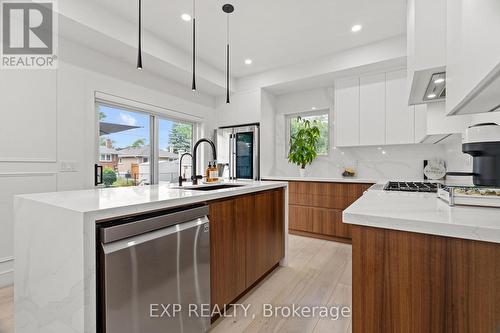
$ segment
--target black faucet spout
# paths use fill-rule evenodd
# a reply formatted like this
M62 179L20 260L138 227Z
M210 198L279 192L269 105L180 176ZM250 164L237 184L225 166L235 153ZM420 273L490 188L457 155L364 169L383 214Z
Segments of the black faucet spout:
M191 156L192 159L192 154L187 152L187 153L182 154L179 161L179 179L178 177L179 186L182 186L183 181L187 181L186 180L182 175L182 162L183 158L187 155Z
M214 142L206 138L202 138L196 142L193 148L192 159L192 177L191 177L193 186L198 184L198 179L201 179L202 177L201 175L197 175L196 169L197 163L197 150L200 144L204 142L209 144L211 146L212 150L212 154L214 162L217 160L217 156L216 149Z

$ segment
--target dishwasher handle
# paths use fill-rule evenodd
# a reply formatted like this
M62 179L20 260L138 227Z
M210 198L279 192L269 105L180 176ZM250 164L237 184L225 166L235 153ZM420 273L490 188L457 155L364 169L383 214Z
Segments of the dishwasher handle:
M105 244L146 233L178 224L198 219L206 216L209 214L209 210L208 206L201 206L170 213L164 215L140 219L122 224L106 227L100 229L100 241Z
M110 243L106 244L102 244L103 251L105 255L120 251L124 249L139 245L148 242L153 241L172 234L179 233L185 230L197 227L203 226L202 232L209 232L209 220L207 216L205 216L196 220L187 222L180 224L175 225L165 228L151 232L120 240Z

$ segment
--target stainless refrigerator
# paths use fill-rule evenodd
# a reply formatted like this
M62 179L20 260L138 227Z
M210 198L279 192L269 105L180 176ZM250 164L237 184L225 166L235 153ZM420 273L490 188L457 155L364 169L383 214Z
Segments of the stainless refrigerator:
M259 123L239 126L229 127L222 127L214 131L217 148L219 175L224 178L231 179L249 179L260 180L260 140Z

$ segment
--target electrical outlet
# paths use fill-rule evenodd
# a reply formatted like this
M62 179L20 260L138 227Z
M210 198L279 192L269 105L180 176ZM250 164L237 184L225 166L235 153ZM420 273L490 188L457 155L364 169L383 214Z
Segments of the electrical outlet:
M78 170L78 162L74 161L67 160L65 161L60 161L59 167L59 171L62 172L77 172Z

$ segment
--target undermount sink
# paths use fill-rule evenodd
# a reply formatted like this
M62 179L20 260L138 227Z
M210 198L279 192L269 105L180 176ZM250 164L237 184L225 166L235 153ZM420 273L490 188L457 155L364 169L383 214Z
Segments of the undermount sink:
M179 187L177 188L187 190L204 191L208 191L224 189L245 186L245 184L220 184L218 185L206 185L194 186Z

